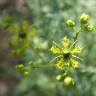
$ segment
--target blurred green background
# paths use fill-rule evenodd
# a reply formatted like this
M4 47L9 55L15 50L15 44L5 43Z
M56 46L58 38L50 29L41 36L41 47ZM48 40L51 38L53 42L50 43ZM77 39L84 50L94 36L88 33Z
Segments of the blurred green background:
M32 75L25 79L21 78L20 74L17 74L15 70L15 66L19 63L23 62L26 66L26 62L30 60L32 60L34 64L48 64L50 61L54 56L49 50L53 40L58 42L63 37L66 35L70 37L72 36L72 33L70 29L66 28L66 26L65 21L70 18L71 18L77 22L81 13L85 13L89 14L91 18L91 22L96 25L96 0L0 0L0 96L96 96L96 31L95 31L91 33L82 33L79 38L80 40L80 44L86 47L84 51L83 51L81 55L85 62L81 62L81 66L84 66L81 68L74 74L76 82L75 86L74 86L70 88L66 87L55 79L58 72L53 68L42 68L34 70L34 68L31 73L31 74ZM26 48L24 56L14 56L10 54L11 49L9 45L9 40L11 37L9 30L7 30L1 27L1 26L4 22L3 21L8 14L14 18L14 21L19 23L23 20L27 20L31 23L29 24L36 26L37 33L34 37L30 38L30 41L32 41L32 47L28 48Z

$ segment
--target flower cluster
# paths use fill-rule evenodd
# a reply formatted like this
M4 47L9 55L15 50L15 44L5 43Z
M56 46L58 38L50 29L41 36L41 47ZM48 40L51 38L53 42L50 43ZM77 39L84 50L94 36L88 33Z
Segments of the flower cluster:
M78 54L80 54L82 49L79 45L76 45L76 41L72 43L71 43L70 39L69 39L66 37L64 37L61 42L62 42L62 46L61 46L56 43L53 44L50 50L54 53L58 55L57 56L56 58L58 59L55 65L57 69L66 71L67 72L71 69L69 68L77 69L79 67L79 63L78 59L80 59L80 57L78 57ZM67 73L65 74L62 76L61 75L61 80L64 75L67 75ZM64 79L63 77L64 81L65 82L66 82L66 78ZM73 83L73 78L72 81Z
M53 53L57 55L54 59L55 61L56 59L55 67L60 70L63 70L63 74L58 75L56 78L57 80L62 81L63 81L66 86L72 85L74 84L74 80L72 75L70 74L70 70L72 69L74 70L78 68L79 68L80 64L79 62L82 61L82 57L81 59L79 55L80 54L83 48L78 45L77 44L78 35L82 32L85 31L91 32L95 29L94 25L90 24L89 24L88 20L89 22L89 15L88 15L84 13L82 14L81 15L79 21L81 23L78 29L75 22L76 21L74 21L70 19L66 21L66 25L71 28L72 28L74 32L72 33L75 33L75 36L70 39L67 36L63 37L62 41L61 39L61 43L63 44L59 45L58 44L54 42L51 48L50 49Z

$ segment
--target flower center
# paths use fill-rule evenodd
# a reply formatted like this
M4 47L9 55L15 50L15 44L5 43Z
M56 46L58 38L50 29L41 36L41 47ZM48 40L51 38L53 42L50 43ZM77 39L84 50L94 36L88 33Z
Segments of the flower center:
M22 39L26 37L26 33L24 32L19 32L19 34L18 34L21 39L22 37Z
M64 58L64 59L68 59L70 57L70 53L65 53L63 54Z

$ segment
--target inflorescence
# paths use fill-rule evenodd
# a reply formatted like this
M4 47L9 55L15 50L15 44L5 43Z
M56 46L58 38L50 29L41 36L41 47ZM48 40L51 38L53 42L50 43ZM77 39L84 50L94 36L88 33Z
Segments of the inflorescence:
M78 41L78 37L81 32L90 32L94 31L95 27L94 25L90 24L89 23L89 17L90 19L89 15L88 15L84 13L79 17L78 23L80 23L80 26L77 26L75 21L70 19L66 21L66 23L67 27L71 28L73 30L73 34L76 34L72 37L65 36L61 39L60 44L58 44L55 42L53 42L53 44L51 48L50 47L50 51L54 53L55 55L56 53L56 57L52 60L55 61L54 67L56 67L56 69L61 71L64 73L61 73L58 75L56 77L57 80L62 82L63 80L64 84L64 85L68 86L76 84L75 83L74 76L73 76L71 71L73 70L74 71L79 68L80 64L80 61L82 61L82 57L81 59L80 55L83 49L83 47L82 47L77 43ZM24 72L25 75L29 75L29 72L31 71L26 70L25 66L22 64L20 64L16 66L16 70L19 72L22 72L20 71ZM18 37L19 36L21 38L25 38L26 36L26 32L22 33L19 33ZM31 67L32 69L32 66Z

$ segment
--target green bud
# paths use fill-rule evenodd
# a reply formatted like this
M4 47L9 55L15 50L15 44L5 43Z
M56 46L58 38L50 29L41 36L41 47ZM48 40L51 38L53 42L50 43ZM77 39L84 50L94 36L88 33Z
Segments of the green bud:
M64 85L69 86L74 84L74 81L72 77L65 77L64 81Z
M63 75L57 75L56 78L56 80L61 81L65 78L64 77Z
M88 23L89 17L90 16L84 13L82 14L81 14L80 18L80 22L83 23Z
M23 71L24 69L24 65L22 64L20 64L16 66L16 71L19 72Z
M70 19L66 21L66 23L68 27L74 27L75 26L75 22L72 20Z
M87 27L87 31L91 32L92 31L96 28L92 25L88 25Z
M29 71L25 71L24 74L25 78L27 76L29 76L30 72Z

